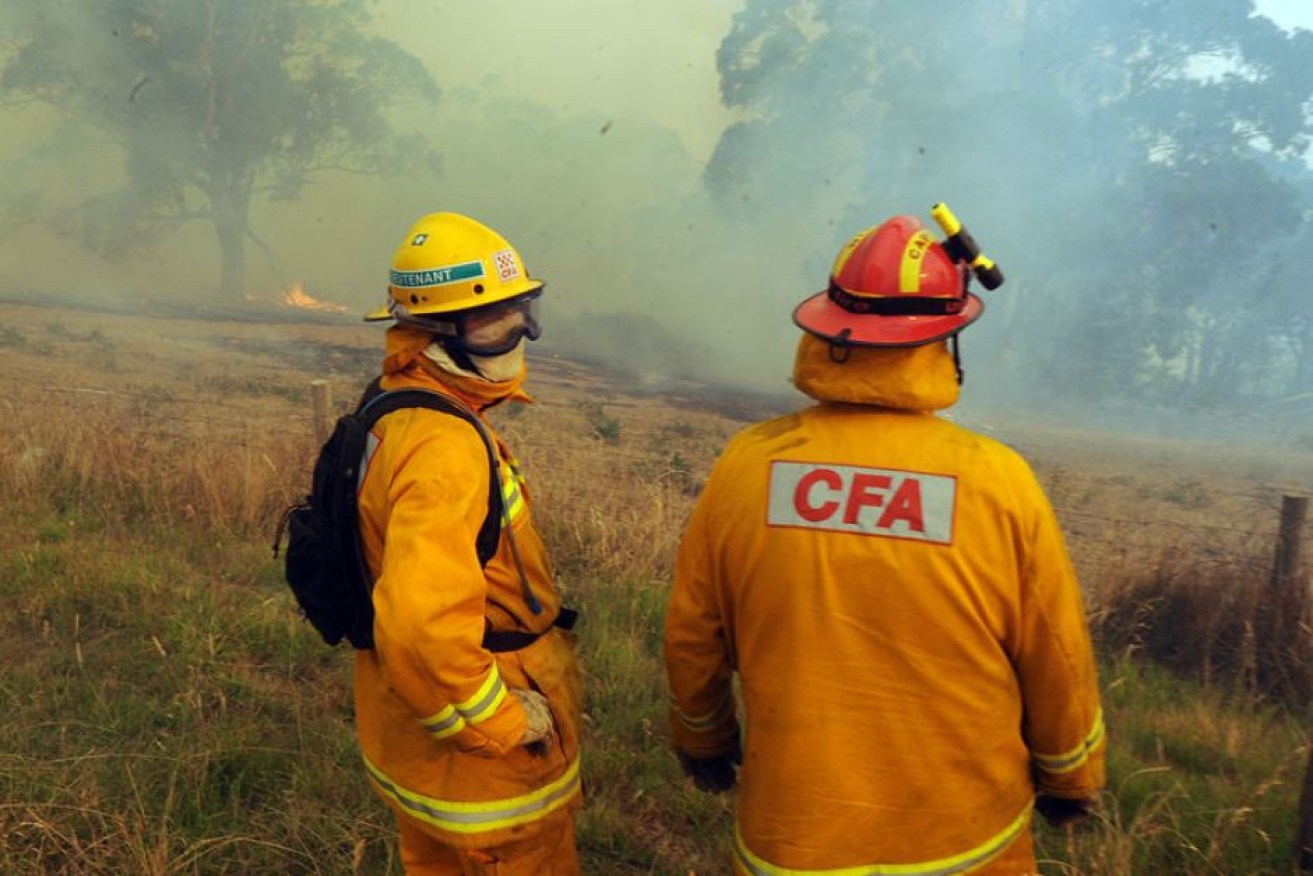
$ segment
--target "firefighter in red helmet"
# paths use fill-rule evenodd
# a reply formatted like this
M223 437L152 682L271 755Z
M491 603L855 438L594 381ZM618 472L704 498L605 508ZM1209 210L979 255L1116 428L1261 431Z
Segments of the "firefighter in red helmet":
M1054 513L1026 462L1010 448L935 415L959 398L956 334L982 315L982 300L967 290L973 276L991 289L1003 278L942 204L933 211L948 237L942 241L912 216L899 216L853 237L835 260L827 288L798 305L793 318L801 329L793 380L817 405L743 430L722 452L691 517L680 545L665 631L672 739L682 767L699 788L717 792L738 785L734 872L756 876L866 874L1037 873L1029 825L1035 809L1055 823L1077 821L1092 805L1104 781L1104 730L1095 665L1081 595Z

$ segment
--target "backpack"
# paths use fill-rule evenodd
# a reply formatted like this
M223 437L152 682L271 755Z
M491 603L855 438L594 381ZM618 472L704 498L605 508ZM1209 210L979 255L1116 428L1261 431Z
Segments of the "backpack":
M413 388L384 392L377 378L368 386L355 412L341 416L315 461L310 495L283 512L272 548L276 559L286 533L285 577L303 614L330 647L346 638L355 649L373 648L373 582L365 560L359 528L357 494L364 474L360 471L370 430L382 416L403 408L420 407L444 412L468 421L480 435L489 455L490 486L487 513L475 543L481 567L497 552L501 531L502 505L498 455L477 416L459 401L435 391Z

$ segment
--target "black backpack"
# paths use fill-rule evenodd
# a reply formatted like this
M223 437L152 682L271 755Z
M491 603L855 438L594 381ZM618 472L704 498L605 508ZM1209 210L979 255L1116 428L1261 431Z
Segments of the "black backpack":
M373 582L366 563L361 542L356 501L367 438L377 419L401 408L419 407L442 411L468 421L480 435L489 454L490 482L488 511L475 542L480 565L484 566L497 551L501 532L502 505L498 455L477 416L461 403L438 392L421 389L382 391L376 378L365 392L355 412L339 417L331 436L322 447L314 467L310 495L284 512L272 545L276 559L286 532L285 577L304 615L329 645L335 647L344 637L357 649L373 648Z

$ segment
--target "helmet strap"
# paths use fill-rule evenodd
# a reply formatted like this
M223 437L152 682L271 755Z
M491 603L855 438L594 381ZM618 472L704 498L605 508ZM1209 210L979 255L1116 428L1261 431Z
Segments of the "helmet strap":
M959 346L959 335L955 334L950 337L950 348L953 358L957 382L960 387L964 381L964 373L961 362Z
M845 328L835 338L830 339L829 350L829 356L832 362L839 364L843 364L850 360L851 352L851 347L847 342L851 329Z

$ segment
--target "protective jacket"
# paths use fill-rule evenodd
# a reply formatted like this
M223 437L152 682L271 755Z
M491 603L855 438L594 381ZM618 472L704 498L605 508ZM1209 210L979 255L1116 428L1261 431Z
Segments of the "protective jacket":
M1103 783L1104 736L1096 674L1081 595L1055 516L1026 462L1004 445L933 415L958 397L953 364L942 343L914 348L853 348L846 363L832 361L827 343L806 335L799 347L794 383L821 404L746 429L732 440L713 469L682 540L664 637L672 697L671 730L675 748L694 757L723 755L739 733L731 676L738 671L747 726L737 805L736 872L756 874L932 874L1017 871L1001 864L1021 838L1029 858L1029 821L1036 790L1076 799L1092 796Z
M578 745L580 682L571 635L552 625L561 606L545 550L531 518L531 496L507 449L491 430L502 462L502 493L523 568L541 611L535 615L527 602L508 535L503 531L497 554L481 569L474 541L487 512L490 474L486 446L469 422L429 409L403 409L381 417L368 443L358 503L366 558L374 577L375 650L357 652L354 687L359 739L369 777L382 798L442 842L457 848L490 848L556 829L580 804ZM519 395L519 380L484 386L440 373L419 355L428 338L414 329L395 327L389 331L383 388L420 387L445 392L479 411L504 398ZM547 749L520 746L527 719L511 688L538 690L547 697L557 732ZM495 653L483 646L485 630L541 634L525 648Z

